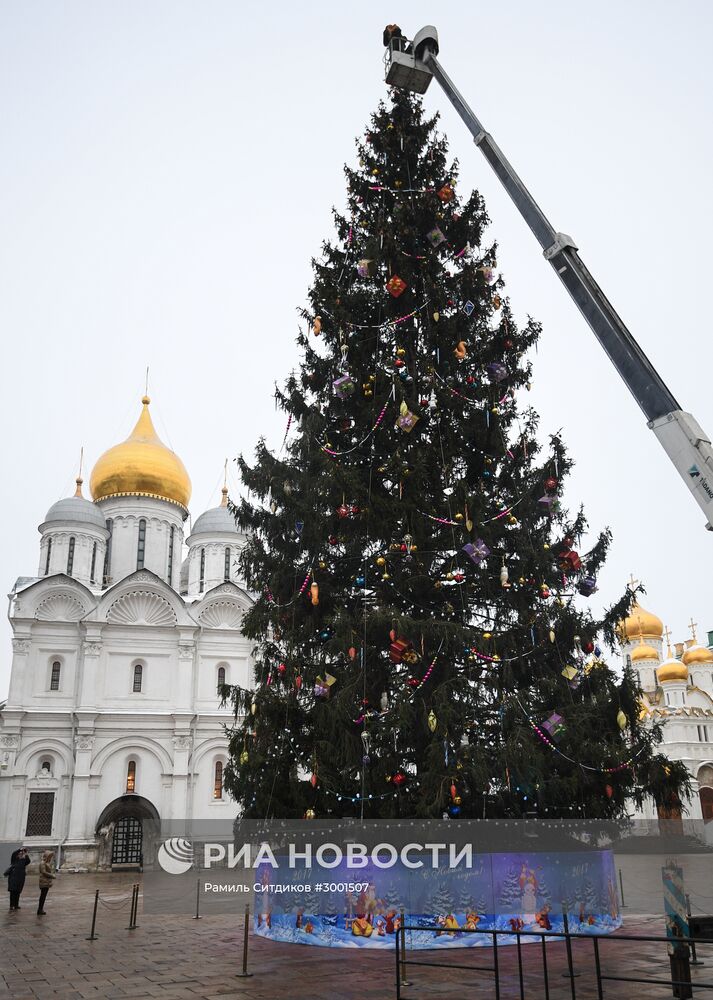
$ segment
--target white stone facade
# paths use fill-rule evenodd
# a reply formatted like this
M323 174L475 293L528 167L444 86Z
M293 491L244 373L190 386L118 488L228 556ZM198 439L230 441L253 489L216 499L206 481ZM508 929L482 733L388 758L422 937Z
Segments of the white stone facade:
M203 588L181 596L185 507L153 496L112 496L93 503L81 497L81 482L77 497L55 504L42 526L38 577L20 577L11 596L10 619L14 637L10 688L6 704L0 704L0 841L21 842L34 851L54 847L62 865L96 869L151 862L140 842L147 823L195 818L234 818L238 807L222 787L222 768L228 759L225 725L233 720L230 708L220 706L218 683L252 684L250 645L241 632L242 616L252 601L239 580L237 561L244 539L235 529L224 505L203 515L205 527L187 552L188 566L195 564L200 546L209 552ZM120 841L133 829L133 841L122 854Z

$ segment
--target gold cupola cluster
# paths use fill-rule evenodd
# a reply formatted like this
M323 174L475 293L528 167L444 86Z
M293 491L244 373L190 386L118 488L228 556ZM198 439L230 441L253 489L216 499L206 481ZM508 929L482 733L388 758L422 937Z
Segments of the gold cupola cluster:
M624 642L633 642L640 638L662 640L664 629L662 620L642 607L637 601L632 607L630 615L621 622L618 628L620 639Z
M90 487L93 500L98 501L113 497L132 496L152 497L174 503L186 511L191 495L191 481L181 459L160 440L154 427L149 410L150 399L146 395L142 399L142 410L134 429L125 441L110 448L99 458L91 474Z

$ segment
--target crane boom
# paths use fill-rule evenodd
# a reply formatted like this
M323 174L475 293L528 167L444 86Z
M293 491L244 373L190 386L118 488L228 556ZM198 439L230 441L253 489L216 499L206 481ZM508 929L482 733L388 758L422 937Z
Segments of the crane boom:
M438 60L438 35L434 26L425 26L410 42L398 34L390 38L386 58L386 81L393 85L424 93L433 77L437 80L538 241L542 250L645 415L649 427L654 433L707 518L706 529L713 531L713 451L710 440L692 415L682 410L675 398L582 261L573 238L555 230L512 166L456 87Z

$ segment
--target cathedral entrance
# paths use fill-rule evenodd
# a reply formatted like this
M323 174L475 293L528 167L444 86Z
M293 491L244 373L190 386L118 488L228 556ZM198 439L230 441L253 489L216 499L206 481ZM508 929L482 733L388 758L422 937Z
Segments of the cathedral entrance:
M116 799L106 806L98 819L96 829L100 847L99 867L103 869L120 870L138 870L153 863L155 844L160 832L160 820L158 812L149 800L134 794L127 794Z
M143 868L143 830L141 820L131 816L122 816L115 825L113 836L111 862L112 869L117 868Z

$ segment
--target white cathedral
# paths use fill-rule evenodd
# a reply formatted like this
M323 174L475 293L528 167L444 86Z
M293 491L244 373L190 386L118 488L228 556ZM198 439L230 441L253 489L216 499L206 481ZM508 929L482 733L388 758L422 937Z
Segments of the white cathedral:
M21 842L33 851L55 848L60 866L95 869L137 867L145 861L147 823L156 828L162 818L234 818L238 809L222 786L228 746L224 726L232 720L231 708L221 707L217 689L223 683L252 684L251 646L241 633L241 617L252 601L239 579L238 556L245 541L228 510L225 485L221 505L200 515L184 540L192 484L180 458L157 438L145 396L138 422L127 440L109 449L98 460L90 477L91 501L83 497L81 477L74 496L52 504L41 526L38 575L18 578L10 597L13 657L8 699L0 708L0 841Z
M693 794L690 802L685 804L683 819L703 820L705 840L713 846L713 647L713 632L708 633L709 645L704 645L697 640L695 623L691 622L692 638L670 645L670 634L664 627L662 620L636 603L629 616L620 625L619 634L624 661L637 673L643 693L640 710L643 719L661 723L663 731L663 741L658 750L671 759L683 761L690 773ZM658 820L657 811L653 801L649 801L643 810L633 813L636 820Z

